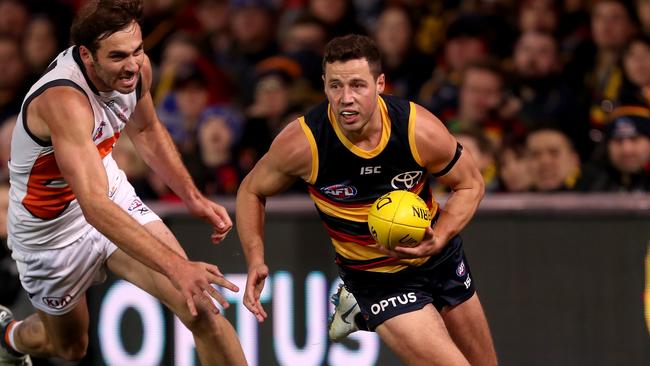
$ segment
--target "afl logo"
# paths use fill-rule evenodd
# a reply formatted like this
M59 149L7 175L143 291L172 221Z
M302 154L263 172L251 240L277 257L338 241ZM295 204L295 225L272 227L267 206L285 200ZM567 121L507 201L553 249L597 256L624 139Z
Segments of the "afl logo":
M324 194L333 198L342 199L346 199L354 197L357 195L357 190L355 187L342 184L337 184L326 187L320 189Z
M422 171L408 171L410 172L405 172L397 175L393 178L391 182L391 186L395 189L404 189L408 190L414 187L418 183L420 178L422 175Z

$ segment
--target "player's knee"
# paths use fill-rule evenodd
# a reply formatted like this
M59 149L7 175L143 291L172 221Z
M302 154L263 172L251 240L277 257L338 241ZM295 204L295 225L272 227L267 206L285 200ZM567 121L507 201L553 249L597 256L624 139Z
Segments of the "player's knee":
M87 336L77 341L72 343L59 346L57 348L55 351L59 357L67 361L75 362L82 360L86 356L88 345L88 338Z

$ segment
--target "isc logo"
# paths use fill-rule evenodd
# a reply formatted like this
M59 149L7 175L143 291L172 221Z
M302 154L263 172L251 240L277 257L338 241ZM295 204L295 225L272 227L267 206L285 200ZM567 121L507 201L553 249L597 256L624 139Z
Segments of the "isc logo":
M365 167L361 167L360 174L360 175L379 174L381 173L381 166L367 166Z

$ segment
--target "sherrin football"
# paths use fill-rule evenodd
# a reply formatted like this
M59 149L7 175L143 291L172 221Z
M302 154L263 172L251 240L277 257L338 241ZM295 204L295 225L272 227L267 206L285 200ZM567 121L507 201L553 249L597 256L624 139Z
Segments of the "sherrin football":
M396 190L383 195L374 202L368 214L368 224L370 232L373 237L378 244L388 249L393 249L398 246L403 246L408 247L416 245L423 239L426 229L431 223L432 216L425 202L417 195L409 191L403 190Z

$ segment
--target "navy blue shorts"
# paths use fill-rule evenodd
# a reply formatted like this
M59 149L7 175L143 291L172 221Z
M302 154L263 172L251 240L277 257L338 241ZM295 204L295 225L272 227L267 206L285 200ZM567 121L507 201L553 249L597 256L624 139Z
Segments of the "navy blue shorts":
M474 294L475 290L469 266L462 247L462 240L460 236L456 236L448 242L442 253L432 257L421 266L408 268L396 273L382 273L356 270L340 267L340 274L347 288L356 298L369 329L374 331L377 326L389 319L398 315L422 309L427 304L432 303L439 311L447 306L453 306L464 302Z

